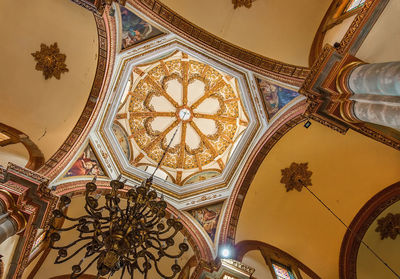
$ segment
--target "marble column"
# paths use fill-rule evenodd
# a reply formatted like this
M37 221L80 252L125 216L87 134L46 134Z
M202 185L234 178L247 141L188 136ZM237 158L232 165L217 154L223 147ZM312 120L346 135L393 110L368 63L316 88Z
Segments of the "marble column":
M352 93L357 94L389 95L390 96L400 96L400 62L387 62L389 63L366 64L362 64L357 66L349 73L348 80L348 86Z
M16 234L18 230L18 225L16 221L7 214L3 214L4 215L0 216L0 244L10 237ZM5 215L7 215L8 216L4 216Z
M346 75L347 87L351 95L349 99L353 101L353 105L351 111L352 117L361 121L368 122L400 130L400 62L390 62L388 63L366 64L357 65Z
M1 190L0 193L0 244L4 242L5 240L19 232L24 231L26 224L26 220L24 216L18 209L15 204L13 197L5 190Z

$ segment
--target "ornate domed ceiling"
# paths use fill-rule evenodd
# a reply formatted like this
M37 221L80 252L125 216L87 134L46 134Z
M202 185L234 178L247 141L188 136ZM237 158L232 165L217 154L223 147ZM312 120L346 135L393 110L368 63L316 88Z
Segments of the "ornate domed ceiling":
M239 139L248 124L248 120L242 104L236 78L216 69L181 51L176 51L171 55L153 62L135 66L132 70L127 94L116 116L114 130L123 151L132 166L145 170L153 171L166 150L167 152L161 164L161 171L155 173L160 177L179 185L189 184L219 175L223 170Z

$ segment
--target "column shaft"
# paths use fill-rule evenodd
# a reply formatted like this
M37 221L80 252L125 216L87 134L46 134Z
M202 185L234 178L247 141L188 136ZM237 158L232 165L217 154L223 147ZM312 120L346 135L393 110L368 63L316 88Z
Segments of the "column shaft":
M400 96L400 62L389 62L387 63L367 64L363 64L356 67L351 71L348 77L348 86L352 93L357 94L368 94L381 95Z

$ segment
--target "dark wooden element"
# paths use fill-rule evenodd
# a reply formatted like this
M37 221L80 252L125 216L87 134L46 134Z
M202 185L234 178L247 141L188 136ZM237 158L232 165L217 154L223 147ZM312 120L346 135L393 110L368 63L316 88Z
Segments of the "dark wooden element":
M361 244L361 240L364 236L368 229L382 212L390 206L399 201L400 201L400 181L395 183L381 191L370 199L360 210L352 221L343 239L340 252L339 265L339 273L340 279L357 279L356 268L357 270L357 256Z

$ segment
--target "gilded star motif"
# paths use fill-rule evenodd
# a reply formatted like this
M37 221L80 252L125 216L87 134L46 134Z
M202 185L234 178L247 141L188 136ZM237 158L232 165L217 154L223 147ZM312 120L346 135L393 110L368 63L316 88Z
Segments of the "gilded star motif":
M282 174L281 183L285 184L286 190L287 192L292 190L295 189L300 192L301 191L303 187L312 186L311 179L312 172L308 170L308 163L297 163L293 162L290 166L291 167L287 168L281 170Z
M41 43L41 47L40 51L35 51L37 52L31 54L37 62L35 68L37 71L42 71L44 76L46 80L54 76L56 79L60 79L62 73L69 71L65 63L66 55L61 53L58 47L57 43L55 43L49 46Z

